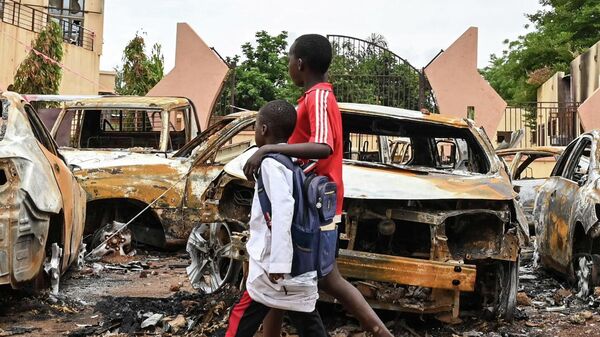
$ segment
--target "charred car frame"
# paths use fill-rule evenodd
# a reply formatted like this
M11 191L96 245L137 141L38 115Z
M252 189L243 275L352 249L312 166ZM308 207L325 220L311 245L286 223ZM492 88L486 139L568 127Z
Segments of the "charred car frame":
M381 106L341 103L345 145L344 177L346 189L343 222L341 226L341 249L338 265L344 276L351 280L374 307L423 313L435 313L448 320L458 320L460 307L471 305L487 308L492 314L510 318L515 307L520 246L528 240L525 218L515 198L508 175L484 132L469 121ZM88 195L88 211L86 232L90 234L115 220L125 222L161 195L157 202L131 225L136 240L158 246L187 242L193 262L188 271L193 286L206 292L216 291L225 283L235 280L244 254L244 235L253 194L253 184L247 181L239 171L223 169L225 165L245 151L252 144L255 113L245 112L219 120L169 158L153 155L128 152L71 151L68 155L69 163L80 166L77 175ZM394 145L402 144L402 150L393 151Z
M10 92L0 94L1 109L0 130L0 285L8 285L14 288L29 286L41 289L49 278L56 294L60 275L82 255L81 246L85 212L85 194L58 152L56 144L42 123L32 106L26 103L20 95Z
M579 297L587 297L596 285L600 285L600 180L599 151L600 131L596 130L582 135L569 144L558 160L550 176L540 188L535 202L534 215L536 227L537 248L542 266L554 271L576 284Z

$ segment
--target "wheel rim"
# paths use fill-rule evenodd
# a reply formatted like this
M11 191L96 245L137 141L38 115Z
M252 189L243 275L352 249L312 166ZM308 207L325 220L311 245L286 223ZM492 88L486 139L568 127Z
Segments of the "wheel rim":
M578 293L575 295L580 298L585 298L589 295L589 291L592 269L592 261L590 257L586 256L580 256L574 260L575 270L575 274L577 281L577 285Z
M196 227L192 232L189 237L186 249L190 255L191 259L191 263L187 270L188 275L193 288L208 294L218 291L231 277L233 273L235 261L231 258L231 232L229 226L225 223L212 223L210 224L202 224Z
M129 229L121 229L124 224L115 221L110 224L106 225L95 232L94 235L96 242L92 242L92 247L95 251L94 255L100 257L111 254L128 255L133 251L133 232Z

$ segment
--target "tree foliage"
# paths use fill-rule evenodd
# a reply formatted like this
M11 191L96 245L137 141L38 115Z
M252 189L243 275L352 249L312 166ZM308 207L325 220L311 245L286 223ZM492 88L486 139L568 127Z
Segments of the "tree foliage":
M341 101L380 104L417 109L418 101L419 75L412 67L386 50L387 42L383 36L373 33L367 40L372 43L368 49L354 49L350 43L332 47L336 50L329 73L329 80L333 83L336 94ZM231 104L231 98L233 93L233 105L243 108L256 110L270 100L284 99L294 104L304 91L293 84L288 74L287 32L284 31L277 35L270 35L264 31L260 31L255 34L256 42L242 44L242 56L227 57L226 59L233 71L224 87L224 92L217 107L217 114L224 114L232 111L227 106Z
M246 109L257 110L268 101L279 99L284 99L293 103L301 95L301 90L295 87L289 78L287 69L288 65L287 46L287 32L283 31L277 35L271 35L264 31L260 31L255 34L256 41L254 43L248 42L242 45L242 56L227 57L226 60L235 73L232 78L235 82L234 105ZM231 93L231 86L225 86L225 96L229 97Z
M150 55L146 55L144 38L136 32L136 36L125 47L122 60L123 64L121 68L116 68L116 92L121 95L136 95L143 96L163 78L164 74L164 57L161 50L161 45L157 43L153 45Z
M59 64L62 60L63 54L63 41L61 27L53 21L49 21L47 25L38 35L36 39L32 42L33 48L19 66L14 78L14 90L24 94L58 94L60 84L62 76L62 70ZM45 55L56 62L46 59L42 56L37 54L35 51Z
M413 109L418 109L419 73L410 65L387 50L387 42L383 36L378 34L371 34L367 40L366 48L355 48L354 44L347 41L340 44L334 43L333 47L335 52L329 72L331 81L335 86L337 100L358 103L376 104Z
M562 71L569 72L569 67L571 60L590 47L600 39L600 2L596 0L592 1L584 0L540 0L540 4L544 6L542 10L526 16L534 26L534 30L522 36L513 41L505 40L506 48L501 55L491 55L490 65L482 71L483 75L505 100L516 102L535 101L537 87L543 83L556 71Z

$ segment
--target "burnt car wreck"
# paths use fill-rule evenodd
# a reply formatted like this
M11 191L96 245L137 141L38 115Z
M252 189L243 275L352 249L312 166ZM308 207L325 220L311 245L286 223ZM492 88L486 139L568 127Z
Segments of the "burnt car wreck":
M519 202L526 216L529 226L530 235L535 235L535 222L533 216L533 211L535 199L540 185L542 185L549 176L558 158L564 149L563 147L539 146L541 147L501 149L496 151L497 155L507 164L515 191L519 194Z
M520 247L528 241L525 218L517 202L508 175L484 133L469 121L381 106L341 103L340 107L344 125L344 162L345 198L338 265L344 276L351 280L374 307L422 313L431 313L446 321L458 321L460 308L474 307L483 308L494 316L511 317L515 308ZM239 281L244 253L245 236L254 187L241 173L240 157L253 143L254 112L243 112L220 119L174 153L139 153L135 150L97 149L63 150L68 163L77 167L75 173L87 195L86 236L92 238L91 247L98 244L97 238L108 238L116 232L114 221L124 223L148 207L129 227L111 250L124 252L130 235L138 242L160 247L186 243L193 263L187 269L193 287L207 293L215 292L227 283ZM82 132L70 136L72 143L81 143Z
M437 313L439 318L448 321L457 321L460 307L475 306L486 309L493 315L511 318L515 307L520 246L528 241L525 218L516 200L507 174L484 134L467 121L393 108L356 104L340 104L344 123L345 143L344 178L345 183L344 220L341 227L341 249L338 263L341 273L353 282L374 307L379 308L422 313ZM225 167L225 173L212 182L203 198L205 204L216 206L213 219L197 227L190 236L188 248L194 262L188 269L191 281L198 288L207 292L215 291L224 282L236 279L236 263L230 259L244 259L245 233L236 233L230 225L238 228L248 221L251 191L241 172L242 163L232 162ZM400 142L405 150L395 151L389 150ZM332 300L323 293L322 300Z
M12 92L5 92L0 95L1 113L0 128L0 285L7 285L13 288L31 287L38 290L45 286L47 281L51 281L53 293L58 293L60 275L81 257L83 225L85 220L85 195L57 150L56 145L31 105L27 104L20 95Z
M542 266L555 272L574 283L580 297L587 297L600 282L600 217L599 152L600 131L594 131L582 135L569 144L557 162L549 178L541 185L535 202L534 215L536 222L537 248Z

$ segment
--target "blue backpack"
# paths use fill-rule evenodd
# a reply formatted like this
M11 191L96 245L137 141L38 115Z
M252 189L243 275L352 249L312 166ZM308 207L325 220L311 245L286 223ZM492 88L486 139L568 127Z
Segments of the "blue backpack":
M267 155L263 158L271 158L277 161L293 172L293 197L295 201L294 212L291 229L293 248L293 257L291 275L295 276L316 270L319 278L326 276L333 269L337 242L337 228L332 223L336 211L337 197L337 188L335 183L330 181L327 177L319 176L314 173L305 174L301 166L292 162L291 158L283 154L273 153ZM271 203L264 188L260 171L256 182L257 184L258 198L267 224L270 229L271 221Z

